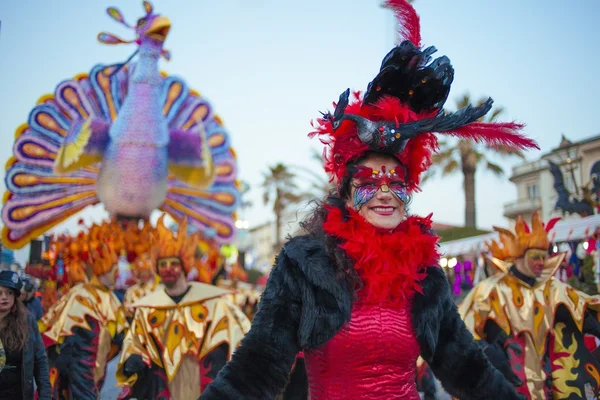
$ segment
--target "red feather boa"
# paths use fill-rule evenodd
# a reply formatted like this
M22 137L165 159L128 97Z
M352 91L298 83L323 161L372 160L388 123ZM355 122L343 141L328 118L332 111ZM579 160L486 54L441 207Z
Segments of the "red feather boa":
M364 288L359 293L359 298L370 303L385 303L401 307L411 300L415 292L423 293L419 281L426 277L426 268L438 264L439 254L437 248L438 237L424 232L424 228L431 229L431 214L427 217L410 216L391 232L382 232L368 222L354 210L349 209L350 217L345 222L341 209L327 206L328 214L324 224L326 234L342 239L341 247L350 258L355 261L355 267L364 284Z

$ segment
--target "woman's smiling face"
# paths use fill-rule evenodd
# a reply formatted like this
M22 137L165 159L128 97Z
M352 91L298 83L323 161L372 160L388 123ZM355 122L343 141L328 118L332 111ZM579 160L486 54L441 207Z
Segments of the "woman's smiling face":
M354 209L375 227L384 230L393 230L401 223L405 214L405 206L408 196L402 171L398 171L400 162L394 157L382 154L370 154L358 165L358 171L354 176L351 183L350 197L347 201L347 206Z

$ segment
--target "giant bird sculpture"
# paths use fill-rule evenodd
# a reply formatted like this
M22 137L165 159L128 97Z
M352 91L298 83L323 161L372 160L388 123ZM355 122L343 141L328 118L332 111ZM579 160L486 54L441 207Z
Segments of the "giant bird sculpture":
M171 27L169 19L154 12L152 5L144 0L145 15L131 27L116 8L107 9L111 18L132 29L137 37L130 42L107 33L98 34L98 40L105 44L137 44L137 50L126 63L115 65L95 65L88 74L80 74L59 84L53 95L42 96L30 113L28 122L17 129L12 159L8 160L5 178L7 191L4 196L2 242L8 248L19 248L72 215L89 206L101 202L109 213L122 218L146 218L157 208L169 213L177 221L184 217L202 231L208 231L220 242L228 242L234 233L233 217L239 196L236 181L236 160L227 132L209 102L180 78L161 73L158 66L161 56L168 60L171 54L162 47Z

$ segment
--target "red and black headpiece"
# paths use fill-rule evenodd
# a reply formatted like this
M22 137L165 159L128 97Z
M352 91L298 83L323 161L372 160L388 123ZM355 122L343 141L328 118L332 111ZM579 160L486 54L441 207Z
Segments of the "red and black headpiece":
M310 133L310 137L317 135L326 146L324 150L324 164L326 172L339 184L345 175L348 163L359 158L370 150L394 155L407 169L406 185L410 192L418 189L421 174L431 165L431 154L439 149L436 134L444 134L486 143L491 146L504 146L517 149L538 148L536 142L518 133L524 126L515 122L501 123L491 123L478 122L491 108L494 101L490 98L478 107L470 105L453 113L446 113L443 109L449 93L454 74L454 70L448 58L444 56L431 61L436 50L433 46L421 49L420 25L419 18L413 7L404 0L387 0L385 5L393 9L400 23L400 36L404 40L387 54L383 60L380 71L362 96L360 92L354 92L351 97L349 88L341 94L333 114L324 114L313 126L317 130Z

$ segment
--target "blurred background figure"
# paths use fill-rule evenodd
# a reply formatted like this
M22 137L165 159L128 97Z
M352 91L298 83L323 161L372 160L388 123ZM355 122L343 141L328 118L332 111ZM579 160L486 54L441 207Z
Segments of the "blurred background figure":
M23 303L29 312L34 316L36 321L40 319L43 315L43 309L40 298L35 296L38 288L37 283L30 275L25 275L22 277L23 287L20 295L20 299Z
M18 274L8 270L2 270L0 276L0 399L29 400L34 398L34 392L37 391L37 400L51 400L47 357L41 336L35 319L27 310L19 298L23 283ZM36 387L34 390L34 378Z

